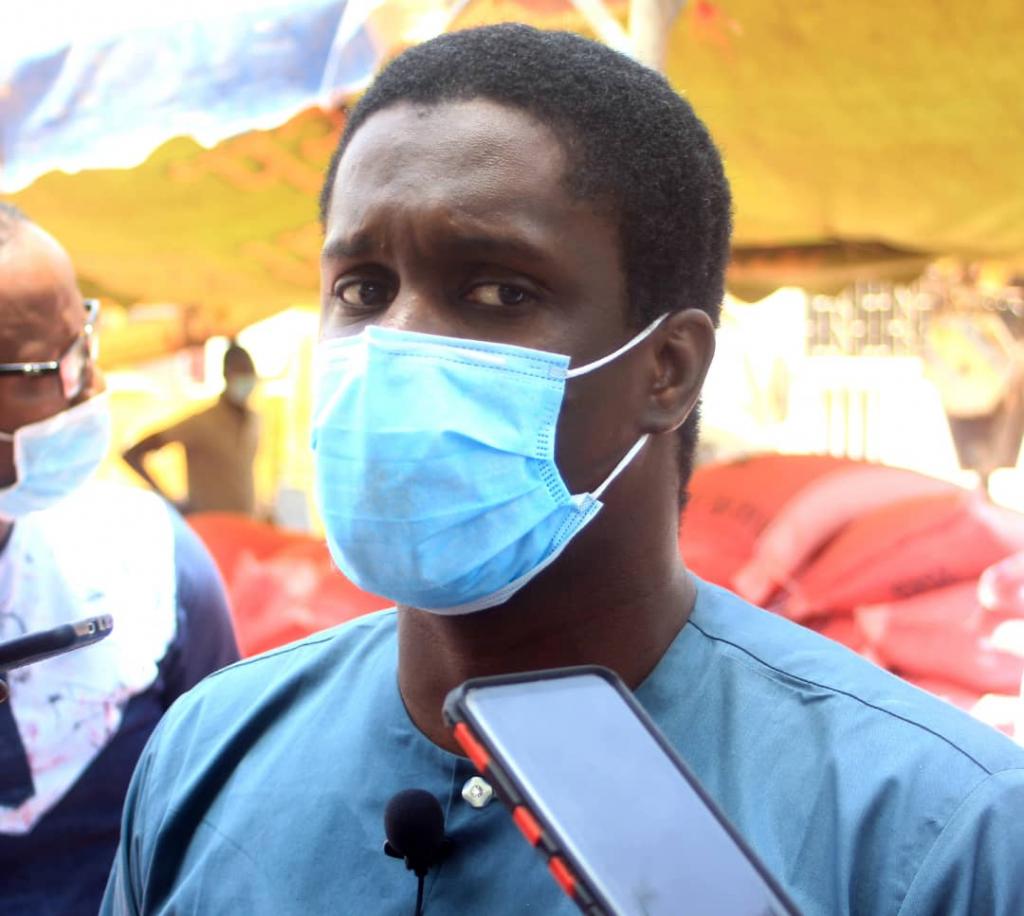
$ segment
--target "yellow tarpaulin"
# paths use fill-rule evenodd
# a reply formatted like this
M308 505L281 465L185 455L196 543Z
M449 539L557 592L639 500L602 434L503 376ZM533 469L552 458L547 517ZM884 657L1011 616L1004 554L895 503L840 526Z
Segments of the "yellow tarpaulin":
M1024 58L1019 49L1024 16L1019 0L848 3L837 0L724 0L714 3L691 1L671 32L666 70L673 84L690 99L722 147L736 202L735 254L731 287L748 298L787 282L832 289L858 276L909 276L934 254L997 258L1024 254ZM122 302L172 302L176 308L109 328L107 358L115 362L163 352L212 333L230 332L288 305L315 300L318 279L316 201L320 180L341 123L341 116L310 110L274 131L246 133L207 151L186 138L167 143L136 169L46 175L13 199L68 245L86 288ZM586 22L568 3L554 12L539 0L476 0L458 17L456 28L513 18L586 32ZM624 15L626 3L609 4Z

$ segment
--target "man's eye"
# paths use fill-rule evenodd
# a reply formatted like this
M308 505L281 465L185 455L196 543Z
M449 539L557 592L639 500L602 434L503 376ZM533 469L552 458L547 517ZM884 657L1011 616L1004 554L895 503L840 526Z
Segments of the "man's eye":
M490 283L488 284L480 284L472 289L467 296L469 300L486 306L507 307L521 305L532 297L528 291L520 287L507 284Z
M385 307L390 302L391 292L388 285L377 281L363 280L357 280L336 284L334 294L347 305L363 308Z

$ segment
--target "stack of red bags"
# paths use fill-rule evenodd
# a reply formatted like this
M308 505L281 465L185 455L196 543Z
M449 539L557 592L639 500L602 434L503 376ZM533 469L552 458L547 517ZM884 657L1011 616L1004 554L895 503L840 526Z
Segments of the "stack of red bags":
M1021 708L1020 690L1024 669L1024 517L952 485L911 471L827 456L766 455L736 462L705 466L695 472L680 537L681 552L695 574L732 589L749 600L836 639L888 669L1010 733Z
M695 472L680 535L680 549L690 569L705 579L731 588L750 601L823 633L884 667L1009 732L1022 709L1020 694L1024 665L1024 516L987 503L981 496L914 472L828 456L765 455L742 461L704 466ZM221 513L189 518L217 561L228 589L241 649L246 656L267 650L388 604L385 599L362 592L337 571L323 541Z

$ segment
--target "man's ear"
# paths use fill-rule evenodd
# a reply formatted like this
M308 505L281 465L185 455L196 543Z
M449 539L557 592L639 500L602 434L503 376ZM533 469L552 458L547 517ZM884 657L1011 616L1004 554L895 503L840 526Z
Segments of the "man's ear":
M698 401L703 383L715 351L715 331L711 318L702 309L690 308L669 315L655 333L651 376L647 394L647 405L643 418L644 432L658 434L672 431L682 426Z

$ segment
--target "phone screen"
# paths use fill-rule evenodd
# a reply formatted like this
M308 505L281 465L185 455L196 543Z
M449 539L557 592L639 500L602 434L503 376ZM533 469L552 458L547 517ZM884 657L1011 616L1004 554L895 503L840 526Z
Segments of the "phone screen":
M675 916L689 912L703 916L764 916L793 913L778 897L686 777L611 684L594 673L469 689L464 700L478 730L491 744L509 772L592 883L617 913Z

